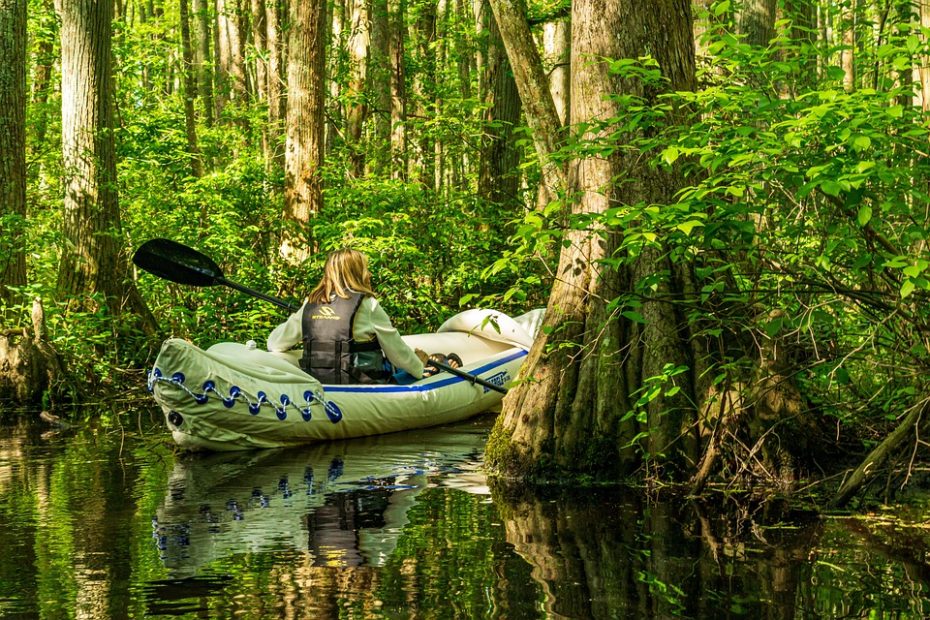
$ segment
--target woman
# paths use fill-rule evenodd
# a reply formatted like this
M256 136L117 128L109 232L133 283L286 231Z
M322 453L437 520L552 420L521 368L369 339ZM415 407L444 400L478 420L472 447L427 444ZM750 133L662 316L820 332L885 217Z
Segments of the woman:
M367 257L354 249L341 249L328 254L323 276L300 309L272 331L268 338L267 347L269 351L287 351L300 342L305 346L300 367L325 384L383 382L389 380L392 374L385 358L395 367L407 372L415 379L423 377L428 355L419 349L414 350L404 342L386 314L374 297Z

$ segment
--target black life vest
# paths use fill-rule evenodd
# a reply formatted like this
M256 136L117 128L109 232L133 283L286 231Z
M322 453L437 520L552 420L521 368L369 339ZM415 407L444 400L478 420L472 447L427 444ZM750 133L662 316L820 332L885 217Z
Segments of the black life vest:
M335 297L330 303L306 303L302 315L302 329L304 349L300 364L301 368L312 375L324 384L371 383L385 382L391 375L385 368L383 352L376 338L370 342L359 343L354 341L353 330L355 317L365 295L358 293L350 293L348 298Z

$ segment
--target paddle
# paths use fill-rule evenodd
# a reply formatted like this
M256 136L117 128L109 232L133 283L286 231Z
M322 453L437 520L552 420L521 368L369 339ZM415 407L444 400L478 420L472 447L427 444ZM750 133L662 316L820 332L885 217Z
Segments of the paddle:
M502 394L506 394L508 390L474 375L439 361L431 360L430 363L440 369L463 378L474 384L480 385L488 389L498 392Z
M176 283L204 287L220 284L269 302L290 311L296 311L298 307L278 298L268 295L233 282L225 278L220 268L211 258L183 244L165 238L155 238L144 243L134 254L132 260L135 265L156 276ZM433 361L438 368L499 393L506 394L506 389L474 375L443 363Z
M221 269L211 258L185 245L168 239L157 238L145 242L134 254L132 260L135 265L156 276L176 283L204 287L220 284L269 302L292 312L296 311L299 307L278 298L262 293L226 279Z

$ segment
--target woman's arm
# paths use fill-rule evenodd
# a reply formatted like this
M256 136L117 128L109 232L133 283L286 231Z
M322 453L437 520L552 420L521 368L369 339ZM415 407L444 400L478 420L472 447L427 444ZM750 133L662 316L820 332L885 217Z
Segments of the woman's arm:
M302 324L303 304L300 309L289 316L287 320L276 327L269 335L267 341L267 350L280 352L289 350L302 341Z
M407 372L415 378L421 378L423 374L423 363L412 348L403 341L398 331L391 323L390 319L384 310L374 298L366 297L363 301L356 318L355 331L355 337L358 341L363 334L376 337L387 359L395 366Z

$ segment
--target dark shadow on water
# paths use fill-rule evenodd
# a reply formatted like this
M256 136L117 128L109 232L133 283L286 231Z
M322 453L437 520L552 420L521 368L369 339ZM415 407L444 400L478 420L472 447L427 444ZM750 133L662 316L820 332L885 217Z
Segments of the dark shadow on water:
M553 618L795 618L801 609L799 585L809 573L806 564L822 531L822 522L813 514L792 511L787 505L774 502L754 507L732 505L724 509L694 501L668 502L644 502L640 491L625 493L597 491L562 492L532 496L501 493L494 495L506 528L507 540L532 567L533 578L543 587L546 616Z

